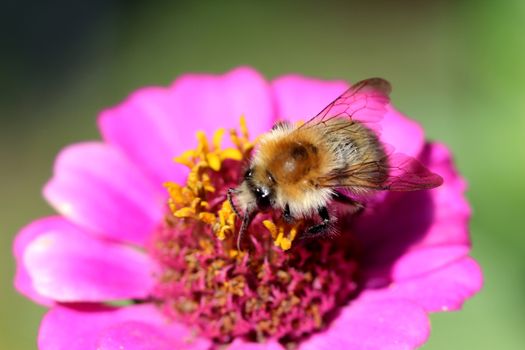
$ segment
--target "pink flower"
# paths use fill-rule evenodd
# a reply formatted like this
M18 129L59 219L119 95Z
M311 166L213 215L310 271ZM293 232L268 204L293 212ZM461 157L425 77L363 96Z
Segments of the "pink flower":
M103 111L98 121L103 140L73 144L62 151L56 160L53 177L44 188L44 196L60 215L36 220L21 230L13 247L17 262L16 289L31 299L50 308L41 325L38 341L39 349L210 349L226 343L229 349L283 349L287 342L301 349L407 349L423 345L429 334L428 312L456 310L482 287L481 269L469 255L470 245L468 227L470 208L464 197L465 184L454 168L449 150L442 144L425 142L422 128L390 106L382 122L381 139L403 153L416 158L444 179L443 186L427 191L387 193L353 222L343 219L342 231L337 239L312 241L286 252L267 244L271 237L257 221L249 234L255 252L236 256L228 247L229 231L221 242L213 233L225 190L239 174L239 164L233 153L213 153L208 160L223 163L219 171L209 170L212 189L196 201L193 193L181 195L188 173L188 168L171 159L198 145L194 135L199 128L209 136L221 128L238 128L239 116L245 115L250 132L255 136L268 131L277 119L307 120L347 88L346 82L326 82L290 75L268 83L255 71L241 67L223 76L185 75L168 88L151 87L138 90L119 106ZM169 182L171 210L168 210L165 183ZM188 198L192 199L193 207L180 205ZM194 159L186 154L183 163Z

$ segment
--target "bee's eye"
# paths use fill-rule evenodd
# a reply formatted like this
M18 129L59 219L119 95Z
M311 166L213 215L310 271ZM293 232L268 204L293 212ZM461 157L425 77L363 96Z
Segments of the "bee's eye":
M260 210L266 210L270 208L271 206L271 202L270 200L271 194L269 189L265 187L256 187L254 190L257 205Z

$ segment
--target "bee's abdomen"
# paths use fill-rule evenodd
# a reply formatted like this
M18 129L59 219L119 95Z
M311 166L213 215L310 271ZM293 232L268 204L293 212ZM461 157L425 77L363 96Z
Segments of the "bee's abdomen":
M386 161L386 156L382 145L377 137L372 131L361 124L356 122L340 119L342 120L334 120L327 129L327 143L333 155L333 164L335 168L345 169L354 165L359 164L375 162L379 164Z

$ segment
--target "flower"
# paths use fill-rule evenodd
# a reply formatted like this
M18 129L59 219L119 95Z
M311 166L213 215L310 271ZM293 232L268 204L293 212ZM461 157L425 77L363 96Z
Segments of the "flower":
M98 123L104 141L84 142L67 147L57 157L53 176L44 189L44 196L60 215L38 219L21 230L13 246L17 265L15 285L19 292L50 309L42 321L38 339L39 349L204 349L215 348L242 349L283 349L287 346L302 349L406 349L423 345L429 334L428 313L460 309L462 303L482 287L481 269L471 257L468 227L470 208L464 197L465 183L455 169L449 152L443 144L425 142L422 128L388 105L382 124L381 138L398 151L416 158L444 178L444 185L433 190L404 193L385 193L359 217L341 220L339 237L294 244L295 228L285 227L272 214L256 219L249 230L252 252L239 252L231 246L237 222L225 198L225 190L238 181L241 164L253 146L246 132L258 135L269 130L277 119L306 120L347 88L346 82L325 82L289 74L268 83L250 68L238 68L222 76L185 75L168 88L151 87L138 90L119 106L102 111ZM235 130L242 115L247 123L224 137L225 130Z

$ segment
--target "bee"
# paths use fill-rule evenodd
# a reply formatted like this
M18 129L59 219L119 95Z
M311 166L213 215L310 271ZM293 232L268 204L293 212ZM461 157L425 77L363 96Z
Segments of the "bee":
M328 211L328 205L333 202L343 203L354 214L364 209L364 198L376 191L409 191L429 189L442 185L442 178L428 169L414 158L394 152L393 148L380 140L380 121L386 112L391 88L390 83L380 78L372 78L356 83L324 108L321 112L303 124L297 126L287 122L279 122L267 133L261 136L240 184L228 190L228 199L236 215L243 220L237 236L237 247L240 252L244 235L256 213L271 210L280 211L285 221L291 223L299 219L317 216L321 219L304 230L302 237L316 237L329 232L335 220Z

